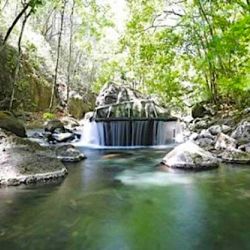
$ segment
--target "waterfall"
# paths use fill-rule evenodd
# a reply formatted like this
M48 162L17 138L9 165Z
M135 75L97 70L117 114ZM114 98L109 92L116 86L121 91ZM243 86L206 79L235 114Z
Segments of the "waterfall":
M81 146L95 146L99 147L126 146L147 146L164 145L178 141L177 139L180 137L182 130L180 124L176 121L166 121L154 119L149 119L145 120L126 120L92 121L86 120L83 126L83 130L81 139L78 144Z

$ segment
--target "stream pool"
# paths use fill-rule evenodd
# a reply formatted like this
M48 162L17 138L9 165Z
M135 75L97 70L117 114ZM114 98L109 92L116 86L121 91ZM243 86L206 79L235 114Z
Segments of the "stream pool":
M76 164L67 164L70 173L64 180L43 184L3 188L0 189L0 250L30 249L39 250L90 249L117 250L122 249L126 250L183 249L250 249L250 166L222 166L217 169L204 172L190 173L172 171L168 172L157 171L156 166L166 153L168 149L103 150L82 148L88 159Z

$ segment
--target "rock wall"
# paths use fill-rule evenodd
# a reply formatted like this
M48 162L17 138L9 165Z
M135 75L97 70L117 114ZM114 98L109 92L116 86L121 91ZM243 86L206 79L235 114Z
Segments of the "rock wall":
M16 93L14 103L14 109L20 109L26 111L43 111L49 107L50 98L51 94L52 78L50 80L46 74L37 65L24 54L22 58L18 83L15 89ZM8 45L6 45L4 49L0 50L0 110L4 110L8 109L12 90L13 86L14 74L16 65L17 53L16 49Z

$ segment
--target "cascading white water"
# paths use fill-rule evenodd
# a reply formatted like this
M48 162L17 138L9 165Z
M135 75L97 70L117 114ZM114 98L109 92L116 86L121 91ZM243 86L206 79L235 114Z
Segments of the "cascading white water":
M107 121L90 121L86 120L83 126L83 130L81 139L77 145L84 146L98 147L127 146L155 146L164 145L180 141L182 131L181 126L178 122L174 121L150 120L129 120Z

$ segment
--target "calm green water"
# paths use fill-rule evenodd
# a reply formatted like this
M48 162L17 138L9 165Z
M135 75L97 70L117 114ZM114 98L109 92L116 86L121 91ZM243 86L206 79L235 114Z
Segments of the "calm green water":
M31 249L61 249L108 249L112 250L125 249L138 249L142 250L169 249L250 249L250 166L244 166L238 167L228 166L202 173L157 172L155 166L165 154L166 150L157 150L149 149L125 151L113 158L107 155L109 151L82 149L89 158L82 163L69 165L69 175L62 182L43 185L25 186L0 189L0 250Z

